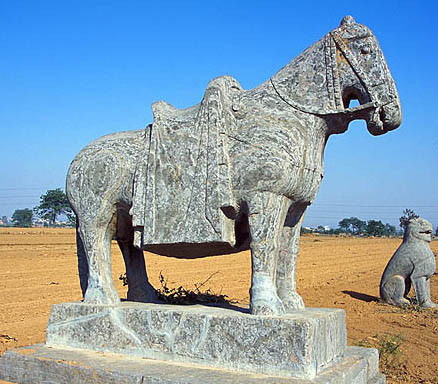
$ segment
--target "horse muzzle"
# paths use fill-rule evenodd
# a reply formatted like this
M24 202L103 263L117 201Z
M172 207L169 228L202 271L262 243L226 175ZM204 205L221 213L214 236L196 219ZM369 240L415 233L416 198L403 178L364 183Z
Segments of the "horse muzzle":
M402 119L401 107L398 99L383 106L378 107L372 111L370 113L367 119L367 127L369 131L372 135L377 136L388 132L397 128L401 125Z

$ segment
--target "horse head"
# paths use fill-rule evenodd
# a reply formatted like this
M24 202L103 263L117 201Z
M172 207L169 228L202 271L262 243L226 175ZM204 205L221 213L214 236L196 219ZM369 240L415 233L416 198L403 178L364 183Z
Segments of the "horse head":
M271 78L271 82L278 95L287 103L298 110L325 118L330 128L329 133L342 133L348 128L348 124L353 120L362 119L366 121L369 132L374 135L380 135L396 128L401 124L401 108L395 83L390 73L378 41L368 27L355 22L351 16L345 16L341 22L340 26L326 35L283 68ZM360 105L350 108L350 101L357 99Z
M336 63L339 76L342 105L350 121L361 117L367 121L368 130L374 135L379 135L396 128L401 124L401 108L396 87L387 65L382 51L376 38L369 28L355 22L351 16L345 16L340 26L329 34L336 44ZM356 99L361 103L358 107L349 109L349 104L352 99Z

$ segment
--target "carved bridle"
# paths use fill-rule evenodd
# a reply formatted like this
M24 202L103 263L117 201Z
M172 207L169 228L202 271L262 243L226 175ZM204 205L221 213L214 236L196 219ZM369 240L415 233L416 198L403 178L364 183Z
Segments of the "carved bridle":
M338 31L335 30L327 34L323 39L326 68L326 75L328 95L336 109L321 111L316 108L297 104L283 98L277 89L271 77L271 84L278 95L281 99L294 108L302 112L319 116L326 116L338 114L349 115L367 111L378 110L384 106L394 101L395 97L391 92L387 92L388 100L383 102L374 99L374 92L369 88L374 88L391 82L387 74L383 83L372 86L370 86L371 82L367 73L362 68L360 64L352 53L347 44ZM339 78L339 72L336 58L337 50L342 53L368 94L370 99L370 102L350 108L345 108L343 104Z

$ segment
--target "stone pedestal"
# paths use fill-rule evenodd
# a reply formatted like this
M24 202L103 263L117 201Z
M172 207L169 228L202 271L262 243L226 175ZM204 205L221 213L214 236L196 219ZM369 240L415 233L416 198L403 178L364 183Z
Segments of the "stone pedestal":
M110 377L119 377L117 382L130 383L262 383L373 383L384 382L384 378L378 373L378 361L377 350L346 347L345 315L343 310L310 308L283 316L262 317L227 309L202 306L177 306L126 302L116 306L67 303L53 306L47 330L47 346L35 346L8 352L0 360L0 379L22 383L49 382L57 383L74 382L106 383L114 382ZM31 380L29 368L39 376Z

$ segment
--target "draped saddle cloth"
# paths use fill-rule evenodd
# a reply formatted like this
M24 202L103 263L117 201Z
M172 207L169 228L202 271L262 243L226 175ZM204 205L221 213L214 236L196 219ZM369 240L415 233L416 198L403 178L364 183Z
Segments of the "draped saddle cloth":
M134 245L141 249L153 244L224 242L234 245L234 222L225 216L220 208L237 206L232 196L231 186L230 163L227 152L227 133L233 131L236 124L232 109L233 98L243 90L240 85L233 77L225 76L210 81L201 104L180 111L162 100L152 105L154 119L153 124L146 128L144 152L135 174L133 204L131 211L135 231Z

